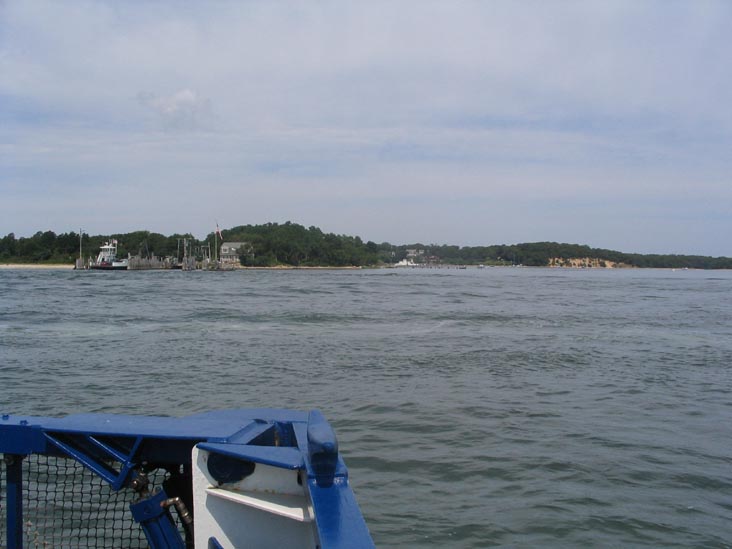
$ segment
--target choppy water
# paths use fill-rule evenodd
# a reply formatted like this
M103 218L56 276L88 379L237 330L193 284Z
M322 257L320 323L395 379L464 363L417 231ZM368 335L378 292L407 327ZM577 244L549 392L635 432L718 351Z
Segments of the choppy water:
M179 415L225 407L321 408L335 426L358 500L379 547L587 547L730 547L732 541L732 272L610 271L489 268L481 270L273 271L211 273L143 272L0 271L0 411L52 416L84 411Z

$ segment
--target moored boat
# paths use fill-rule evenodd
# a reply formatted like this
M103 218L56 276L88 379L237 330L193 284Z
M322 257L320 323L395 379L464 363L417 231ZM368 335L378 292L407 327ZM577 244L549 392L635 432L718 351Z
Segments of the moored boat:
M129 263L128 259L117 259L117 248L118 242L115 238L101 245L100 251L95 261L90 262L89 268L99 270L127 270Z
M7 496L0 499L6 515L5 541L0 530L0 547L18 548L28 546L67 546L70 540L79 545L165 548L302 547L315 549L374 547L349 483L347 470L340 456L335 433L319 411L305 412L269 409L215 411L181 418L85 414L56 418L3 415L0 419L0 453L4 455L1 483Z

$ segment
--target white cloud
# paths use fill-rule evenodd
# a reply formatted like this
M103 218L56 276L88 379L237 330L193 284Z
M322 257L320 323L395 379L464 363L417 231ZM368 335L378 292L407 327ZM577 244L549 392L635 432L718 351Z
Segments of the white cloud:
M197 93L189 89L182 89L169 96L159 97L150 92L138 92L138 100L140 104L154 112L158 115L163 127L167 130L187 130L206 129L211 127L213 119L213 114L210 100L199 97Z

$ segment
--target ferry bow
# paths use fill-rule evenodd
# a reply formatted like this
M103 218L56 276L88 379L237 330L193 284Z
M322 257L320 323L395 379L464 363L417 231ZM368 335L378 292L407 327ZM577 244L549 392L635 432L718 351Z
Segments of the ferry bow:
M272 409L248 409L211 412L181 418L86 414L56 418L3 415L0 419L0 451L3 455L2 480L6 493L0 504L5 507L5 541L0 530L0 545L12 549L27 546L67 546L70 539L82 544L93 540L92 546L149 546L154 549L257 547L357 548L374 546L348 481L348 472L340 455L334 431L319 411L303 412Z

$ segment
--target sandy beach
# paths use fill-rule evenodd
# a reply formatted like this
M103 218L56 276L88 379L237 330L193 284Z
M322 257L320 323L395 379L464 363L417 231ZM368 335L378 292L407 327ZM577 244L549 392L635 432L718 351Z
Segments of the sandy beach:
M29 269L39 270L37 269L48 270L73 269L74 264L0 264L0 269L24 269L31 270Z

